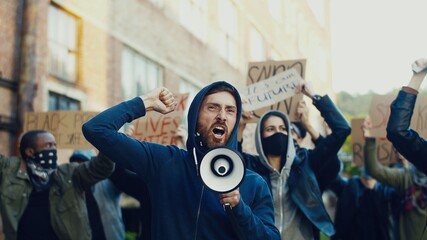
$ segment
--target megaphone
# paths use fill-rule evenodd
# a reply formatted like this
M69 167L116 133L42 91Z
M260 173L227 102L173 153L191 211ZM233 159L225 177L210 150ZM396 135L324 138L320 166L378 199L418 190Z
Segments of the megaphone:
M209 188L214 191L221 193L226 193L232 191L238 187L244 179L245 171L245 165L240 154L236 151L227 147L215 147L210 150L203 158L201 162L199 170L201 178L204 184Z

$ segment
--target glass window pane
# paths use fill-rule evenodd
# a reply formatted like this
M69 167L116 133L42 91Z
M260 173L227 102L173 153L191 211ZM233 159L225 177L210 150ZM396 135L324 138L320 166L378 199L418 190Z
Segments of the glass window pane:
M68 56L68 50L65 48L61 47L59 50L59 65L57 70L61 77L68 79L66 73L66 60Z
M59 110L67 110L68 108L68 104L64 99L60 98L59 105Z
M266 52L264 44L264 41L261 35L255 28L251 28L250 33L250 61L265 61L266 56Z
M147 79L149 80L148 82L146 91L149 91L157 87L158 85L158 66L151 62L147 64Z
M187 102L186 109L184 113L183 122L184 125L187 126L187 117L189 108L192 101L200 89L201 88L199 88L186 80L182 79L180 82L179 89L179 93L185 94L183 93L189 93L189 96Z
M76 35L77 37L76 30L76 21L70 16L68 16L67 23L67 45L66 45L68 49L74 52L76 49Z
M57 22L54 20L57 19L56 13L57 14L56 8L49 6L48 13L48 32L49 40L52 41L54 40L56 35L57 35L56 31L57 29L57 25L56 27Z
M139 55L136 55L134 60L135 62L134 71L134 75L133 77L136 83L137 83L136 88L136 95L141 95L147 92L147 87L145 83L146 82L153 81L147 78L147 68L145 58Z
M269 12L270 12L272 16L276 21L281 22L282 20L282 16L281 18L282 12L282 5L281 0L269 0L268 3Z
M58 43L64 47L64 46L67 41L67 24L66 17L63 12L60 12L60 14L58 14L58 19L55 20L58 22L58 26L57 30L58 32L57 39Z
M69 104L69 110L80 110L80 103L76 101L70 101Z
M54 43L52 42L50 42L49 45L49 71L52 72L56 72L58 60L57 62L58 57L57 54L57 49Z
M76 75L77 67L77 20L72 16L52 5L49 6L48 16L49 56L49 70L51 74L57 76L58 78L72 82L76 81L77 73Z
M57 100L56 96L50 93L49 94L49 100L48 109L49 111L53 111L57 109L58 107Z
M67 60L65 64L65 70L67 78L68 79L74 79L76 78L75 74L77 73L75 72L76 66L76 55L72 53L68 53L67 58Z
M135 83L134 84L133 77L133 58L132 53L129 49L124 49L122 52L121 76L122 80L122 91L123 96L125 99L129 99L137 94L135 93L137 92L133 92Z
M179 23L183 26L197 38L204 42L206 37L207 12L206 14L207 2L204 0L181 0L180 2Z
M160 86L163 82L163 69L161 66L140 54L128 48L124 48L122 52L122 85L125 93L127 93L122 96L126 99L141 95L155 88Z
M48 109L49 111L64 110L80 110L80 102L76 100L63 95L52 92L49 92L49 104Z
M231 1L227 0L220 0L218 3L218 12L219 36L218 42L219 46L219 51L222 57L228 61L231 65L236 66L238 65L238 54L239 50L237 42L237 23L237 12L234 6Z

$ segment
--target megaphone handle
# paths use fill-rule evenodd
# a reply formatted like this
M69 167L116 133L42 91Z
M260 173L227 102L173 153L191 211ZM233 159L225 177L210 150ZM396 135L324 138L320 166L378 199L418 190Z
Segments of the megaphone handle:
M233 228L235 230L239 240L245 240L245 238L239 226L238 225L237 220L232 210L232 207L230 203L226 203L224 204L223 205L224 209L229 217Z
M232 210L232 207L230 203L227 203L223 204L223 206L225 211Z

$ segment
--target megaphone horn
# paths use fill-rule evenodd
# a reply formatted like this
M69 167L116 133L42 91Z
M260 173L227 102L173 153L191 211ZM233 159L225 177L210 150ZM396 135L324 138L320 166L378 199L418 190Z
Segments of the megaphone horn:
M212 190L220 193L224 193L229 192L237 188L243 180L245 173L245 165L240 154L236 151L227 147L217 147L210 150L203 158L201 162L199 170L201 178L203 182L206 186Z

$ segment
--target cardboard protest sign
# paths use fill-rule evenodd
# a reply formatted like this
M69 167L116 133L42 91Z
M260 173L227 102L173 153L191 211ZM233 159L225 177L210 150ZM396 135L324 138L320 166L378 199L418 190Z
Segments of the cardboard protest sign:
M243 132L243 137L242 148L243 152L251 154L256 155L258 154L256 148L255 139L256 123L247 123Z
M351 126L352 130L351 135L352 135L353 163L358 166L364 166L364 149L365 141L363 136L363 132L361 128L362 124L364 120L363 118L356 118L351 120ZM376 138L376 158L380 163L384 165L388 165L392 163L395 163L396 159L396 153L393 146L391 142L390 142L384 137L380 138Z
M287 70L294 68L298 74L303 79L305 75L306 61L304 58L299 60L277 61L255 62L249 63L248 70L246 86L258 83L276 75ZM267 107L263 107L254 111L254 117L251 122L257 122L264 112L271 110L277 110L283 112L288 115L291 121L297 121L295 113L298 102L303 98L303 94L297 94L290 97L275 103ZM247 97L245 92L244 96L245 95Z
M269 78L254 84L247 86L242 93L246 96L247 102L243 104L244 111L250 111L258 109L269 106L291 97L298 93L298 87L301 83L302 79L296 69L292 68L277 74Z
M52 111L48 112L25 112L24 130L25 132L31 130L45 130L51 132L54 136L56 140L58 149L88 149L93 147L85 138L82 133L82 125L96 115L99 112L71 111Z
M392 95L374 95L370 107L369 114L372 123L371 136L381 138L386 138L386 128L387 124L390 114L390 106L392 102L396 96Z
M386 138L386 129L389 117L390 117L390 106L396 97L395 95L374 95L371 104L369 112L369 116L371 117L372 124L371 135L377 137L382 138ZM411 128L418 132L418 134L424 138L427 138L427 96L418 96L416 103L414 107L410 125Z
M388 165L394 163L396 163L396 152L391 142L389 141L385 138L376 138L376 152L377 160L384 165Z
M188 98L189 98L189 94L184 94L180 95L176 95L175 97L178 103L174 111L167 114L163 114L153 111L147 112L146 116L138 119L133 122L134 128L134 132L132 137L141 141L145 141L157 143L165 145L176 144L176 140L173 136L178 127L182 124L182 121Z
M363 118L356 118L351 120L351 129L352 143L352 147L353 163L354 163L358 166L362 166L364 162L363 148L364 144L363 131L362 133L361 127L364 120Z

